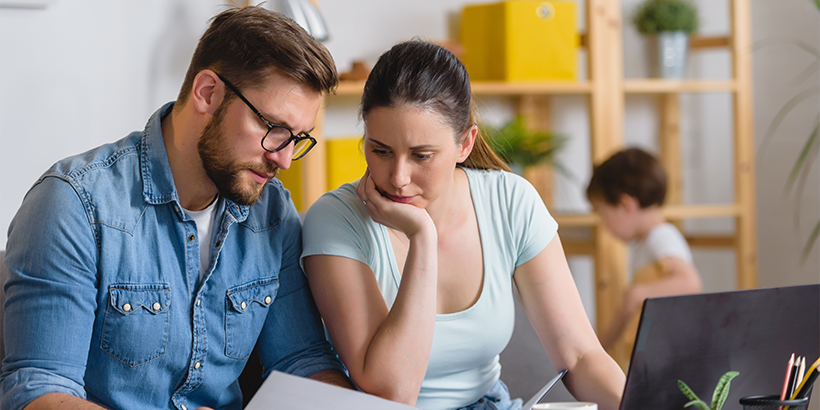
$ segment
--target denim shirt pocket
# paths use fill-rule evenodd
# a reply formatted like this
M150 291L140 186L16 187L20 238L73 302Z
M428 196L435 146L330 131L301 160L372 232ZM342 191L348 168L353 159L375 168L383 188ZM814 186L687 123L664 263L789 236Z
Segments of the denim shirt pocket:
M275 298L279 284L278 279L266 278L231 288L226 291L226 355L231 358L244 359L250 355L269 311L269 307Z
M168 337L171 294L169 285L164 283L153 283L149 284L113 284L109 286L109 300L102 330L101 348L115 358L132 367L146 363L165 354Z

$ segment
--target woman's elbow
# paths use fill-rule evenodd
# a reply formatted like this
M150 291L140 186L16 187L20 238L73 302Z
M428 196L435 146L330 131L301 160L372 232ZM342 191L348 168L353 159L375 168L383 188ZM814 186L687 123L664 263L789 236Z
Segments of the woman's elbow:
M389 381L389 377L374 377L361 376L352 378L360 389L366 393L373 395L392 401L397 402L411 406L415 406L419 394L420 386L411 386L410 383L398 381Z

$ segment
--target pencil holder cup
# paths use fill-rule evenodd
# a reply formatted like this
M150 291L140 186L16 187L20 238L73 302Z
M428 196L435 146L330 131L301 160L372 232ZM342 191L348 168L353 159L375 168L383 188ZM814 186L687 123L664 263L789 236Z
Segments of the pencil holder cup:
M779 400L779 396L774 395L770 396L751 396L740 398L740 404L742 404L744 410L785 410L787 406L789 410L807 410L809 401L809 397L792 400Z

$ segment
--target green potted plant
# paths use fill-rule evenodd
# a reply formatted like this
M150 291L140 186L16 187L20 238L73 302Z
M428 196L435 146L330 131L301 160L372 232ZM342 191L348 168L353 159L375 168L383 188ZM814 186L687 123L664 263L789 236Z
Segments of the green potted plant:
M783 50L786 46L801 52L811 61L802 72L792 79L778 77L778 86L793 90L791 96L777 112L763 135L758 153L758 166L762 168L766 165L764 161L768 147L775 138L786 138L792 131L782 131L781 126L800 127L801 118L811 119L808 135L803 134L805 138L801 145L800 150L795 153L795 159L785 184L783 193L786 198L794 194L794 228L798 235L802 236L807 234L799 261L799 269L804 269L809 257L820 242L820 219L817 214L816 208L801 206L807 196L805 192L807 185L811 187L810 177L817 174L815 166L820 155L820 122L820 109L816 103L820 94L820 86L811 84L811 79L816 79L820 71L820 49L803 39L786 36L778 36L759 40L754 43L752 50L756 52L766 47L775 46ZM802 117L789 115L794 111L806 111L809 116ZM816 10L820 13L820 0L810 0ZM805 221L807 217L812 219L807 225ZM810 115L813 110L815 115Z
M739 374L737 371L729 371L720 378L714 391L710 407L703 401L682 381L678 379L678 386L683 393L690 401L683 407L689 407L694 405L698 410L720 410L728 397L731 380Z
M632 21L639 33L649 37L650 62L652 66L652 76L670 79L683 79L688 46L689 36L698 29L698 15L696 7L687 0L647 0L637 8Z
M501 127L497 128L486 124L481 126L481 131L495 152L518 173L522 174L526 168L546 163L565 173L567 172L555 159L556 152L564 146L565 138L549 132L531 131L526 128L521 117L516 117Z

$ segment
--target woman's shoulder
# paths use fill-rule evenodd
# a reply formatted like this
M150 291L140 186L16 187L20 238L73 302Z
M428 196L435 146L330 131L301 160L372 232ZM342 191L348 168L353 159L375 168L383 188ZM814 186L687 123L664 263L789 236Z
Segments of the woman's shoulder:
M358 181L344 184L337 188L324 194L311 205L305 216L305 225L317 219L322 220L325 224L329 219L349 219L361 217L361 202L356 194L356 188Z
M356 188L358 184L358 180L350 183L346 183L333 190L329 191L324 194L311 205L309 212L315 207L320 207L329 206L333 207L342 206L349 206L360 202L356 193Z
M520 175L511 172L500 170L483 170L464 168L473 187L491 192L504 193L508 193L515 197L520 196L522 191L534 190L532 184Z

